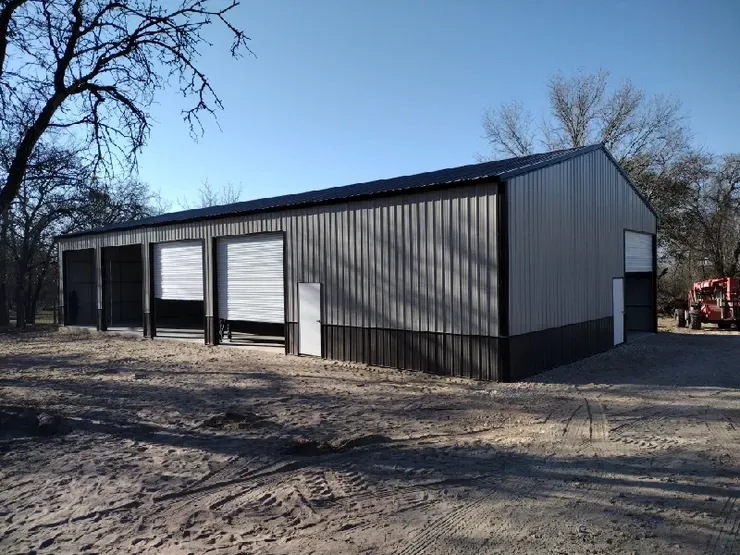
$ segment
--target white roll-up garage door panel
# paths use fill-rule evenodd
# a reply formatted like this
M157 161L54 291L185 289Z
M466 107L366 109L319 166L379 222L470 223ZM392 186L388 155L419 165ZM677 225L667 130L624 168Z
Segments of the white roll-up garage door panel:
M653 235L629 231L625 231L625 272L653 272L653 259L652 236Z
M217 244L218 302L218 311L220 319L272 323L284 323L283 240L281 235L253 235L255 236L220 238Z
M154 280L155 298L166 300L190 300L203 301L204 297L203 286L203 246L201 241L179 241L181 242L159 243L154 245Z

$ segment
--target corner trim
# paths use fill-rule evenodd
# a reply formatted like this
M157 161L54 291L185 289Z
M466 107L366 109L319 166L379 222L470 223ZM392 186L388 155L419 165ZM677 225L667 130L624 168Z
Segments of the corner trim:
M496 199L497 203L496 225L497 273L498 321L498 335L501 339L499 353L499 365L502 381L510 381L510 367L509 332L510 326L509 303L509 251L508 204L508 181L501 181L498 186Z
M658 269L657 266L657 234L653 234L652 239L653 253L652 251L653 259L653 323L654 333L658 333L658 317L657 294Z
M149 251L148 255L148 267L147 269L149 285L148 284L149 304L150 323L149 330L149 336L152 340L157 336L156 315L155 285L154 264L154 247L156 243L149 242L147 245Z

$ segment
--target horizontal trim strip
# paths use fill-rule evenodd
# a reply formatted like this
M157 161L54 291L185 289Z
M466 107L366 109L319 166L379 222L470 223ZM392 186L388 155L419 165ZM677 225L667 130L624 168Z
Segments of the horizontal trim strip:
M446 336L473 337L481 338L502 339L498 336L493 336L470 334L457 334L449 332L435 332L419 330L411 330L396 328L375 327L355 326L343 326L332 324L322 324L322 327L343 327L356 329L371 330L395 332L421 333L425 333ZM299 323L296 321L286 321L285 323L297 326Z

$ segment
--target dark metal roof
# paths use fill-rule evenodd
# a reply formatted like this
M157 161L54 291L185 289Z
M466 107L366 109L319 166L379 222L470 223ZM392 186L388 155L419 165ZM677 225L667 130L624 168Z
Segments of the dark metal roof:
M281 196L254 200L225 205L188 210L104 226L96 229L68 234L62 237L69 237L130 229L258 212L279 210L302 206L337 202L371 196L403 192L441 185L458 184L493 178L503 179L524 173L602 148L601 144L593 145L470 165L418 174Z

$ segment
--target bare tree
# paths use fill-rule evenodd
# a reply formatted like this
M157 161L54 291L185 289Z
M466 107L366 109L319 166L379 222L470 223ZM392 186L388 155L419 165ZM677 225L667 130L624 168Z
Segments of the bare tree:
M514 100L508 103L502 104L499 108L486 110L483 117L483 125L486 137L493 148L498 152L515 157L530 154L534 151L535 133L532 128L533 120L530 112L525 109L522 103Z
M695 181L693 185L695 195L686 222L691 242L699 247L701 255L711 263L714 273L718 276L740 277L740 154L731 154L714 159L708 156L703 165L696 168Z
M235 203L240 200L242 192L242 188L241 184L237 186L230 182L220 188L215 188L206 178L202 183L198 191L198 198L193 202L186 199L178 200L178 204L184 209L191 209L208 207Z
M42 289L51 285L56 262L55 237L60 234L150 215L156 210L157 197L146 184L133 179L111 182L94 179L89 167L81 160L79 152L42 143L36 147L29 162L19 193L6 211L0 231L0 293L4 294L7 289L16 306L16 325L23 328L27 322L33 322ZM0 148L0 179L4 176L11 158L1 156L4 150ZM0 296L0 320L6 325L8 309L3 296Z
M568 76L560 73L552 75L546 84L550 113L541 115L541 122L537 131L533 130L533 117L520 102L503 103L499 108L486 110L483 117L484 132L492 153L487 159L494 159L498 156L517 156L531 154L537 141L548 151L597 143L604 143L629 173L660 172L688 152L689 138L680 102L675 99L659 96L650 97L628 80L610 92L608 72L600 71L593 74L581 72Z
M486 110L483 117L483 126L492 154L478 159L495 159L500 156L519 156L533 153L536 142L549 151L601 143L605 144L657 212L660 226L659 243L663 253L670 242L676 244L686 240L684 233L685 214L692 194L689 161L695 156L690 149L690 136L679 100L661 96L650 96L627 80L610 90L608 72L599 71L592 74L581 72L569 76L559 73L550 76L546 86L550 113L540 114L540 124L534 128L533 117L521 103L515 101L502 104L499 108Z
M550 77L548 83L548 95L553 121L543 120L543 131L546 143L551 150L588 145L599 123L600 115L606 112L605 100L607 80L608 76L603 70L595 74L579 74L567 77L561 74L556 74Z
M740 277L740 154L714 156L702 153L693 153L677 164L671 178L689 193L683 197L680 209L672 212L670 220L661 222L661 233L664 237L661 261L666 278L659 281L658 291L665 309L673 309L677 302L685 301L686 290L693 282L710 277Z
M83 140L97 166L110 170L135 165L136 155L145 144L151 123L148 109L157 90L174 80L184 96L193 99L193 105L182 113L192 133L202 133L201 114L214 114L223 105L197 61L201 50L210 44L203 35L209 24L216 23L233 38L230 53L236 57L247 48L247 37L228 18L238 2L231 0L15 0L2 0L0 7L0 138L11 142L11 162L0 192L0 212L6 209L19 192L32 155L41 138L47 135L70 137Z

